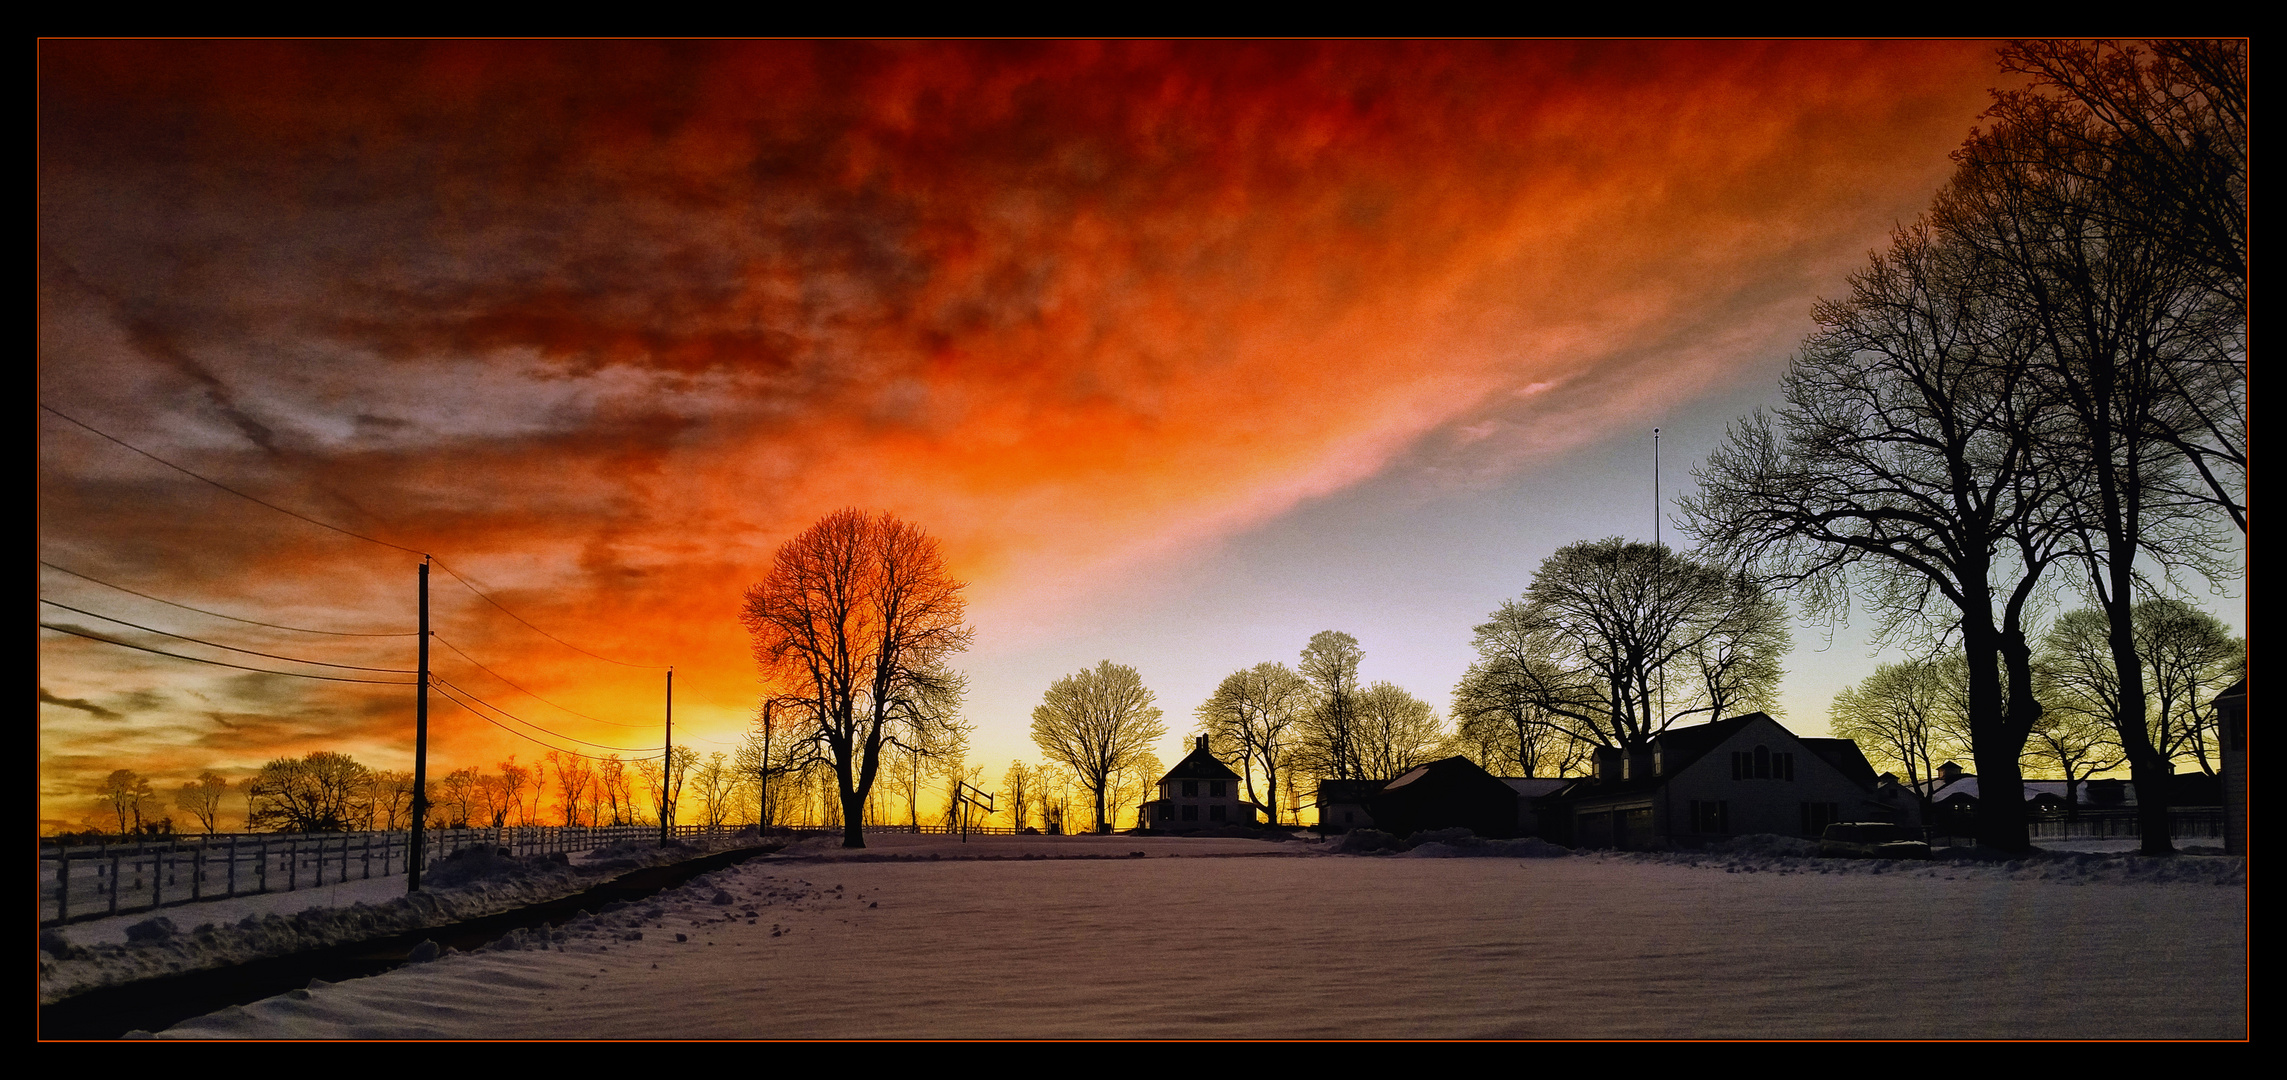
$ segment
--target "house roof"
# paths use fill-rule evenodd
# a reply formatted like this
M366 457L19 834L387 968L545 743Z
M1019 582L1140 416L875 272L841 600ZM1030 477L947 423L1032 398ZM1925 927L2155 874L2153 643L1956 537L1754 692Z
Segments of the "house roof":
M1182 779L1240 780L1238 774L1214 756L1208 749L1206 736L1198 736L1193 751L1162 776L1162 781Z
M1766 713L1756 712L1707 724L1670 729L1652 740L1660 748L1661 760L1660 774L1608 781L1592 779L1561 792L1565 795L1595 796L1622 795L1655 790L1736 734L1758 720L1771 720Z
M1854 740L1838 738L1808 738L1798 737L1799 741L1851 780L1869 788L1876 787L1880 779Z
M2077 794L2079 805L2084 807L2131 806L2136 804L2134 782L2079 781ZM1978 779L1974 776L1966 776L1939 788L1930 797L1932 802L1941 804L1951 799L1966 798L1973 801L1981 797ZM2066 796L2067 780L2025 780L2021 782L2023 800L2030 801L2045 797L2061 802ZM2096 794L2102 785L2117 784L2123 798L2117 800L2101 799Z
M1660 752L1660 774L1634 777L1623 781L1587 779L1566 781L1570 785L1541 798L1557 799L1624 796L1655 791L1745 729L1759 721L1771 723L1848 778L1870 790L1877 785L1877 777L1853 741L1844 739L1812 739L1795 736L1766 713L1757 712L1701 725L1670 729L1652 740Z
M1579 778L1542 778L1500 777L1503 783L1509 786L1523 798L1534 798L1555 792L1572 783Z
M1320 782L1317 788L1317 803L1322 806L1331 803L1361 803L1372 794L1381 790L1389 781L1380 779L1328 779Z

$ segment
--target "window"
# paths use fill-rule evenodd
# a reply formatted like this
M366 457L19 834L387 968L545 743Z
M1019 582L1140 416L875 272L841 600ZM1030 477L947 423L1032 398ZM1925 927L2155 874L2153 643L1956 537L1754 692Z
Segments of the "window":
M1209 796L1219 798L1225 796L1225 782L1220 780L1209 781Z
M1198 782L1195 780L1186 780L1182 782L1182 795L1185 797L1197 797L1199 793L1198 788Z
M1730 832L1727 801L1706 801L1694 800L1689 803L1692 832L1702 834L1726 834Z
M1731 755L1733 780L1768 779L1794 781L1793 754L1789 752L1774 753L1759 745L1752 751L1734 751Z
M1185 821L1198 821L1198 806L1195 804L1187 804L1182 806L1181 811L1181 818Z
M1209 807L1209 819L1213 821L1222 821L1227 820L1226 814L1227 806L1223 804L1214 804Z
M1163 801L1158 804L1157 818L1161 820L1172 820L1175 814L1174 807L1170 803Z

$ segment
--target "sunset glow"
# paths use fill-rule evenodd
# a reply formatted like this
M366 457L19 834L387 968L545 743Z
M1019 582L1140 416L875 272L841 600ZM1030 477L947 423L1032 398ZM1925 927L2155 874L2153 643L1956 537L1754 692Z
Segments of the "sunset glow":
M706 752L735 746L757 699L740 598L784 540L841 507L890 512L938 537L970 603L972 762L1034 758L1027 718L1049 682L1107 659L1138 668L1168 716L1170 761L1215 680L1341 628L1364 644L1366 678L1395 680L1442 709L1480 621L1564 543L1652 531L1649 429L1663 426L1667 498L1732 418L1768 400L1816 301L1925 206L1999 78L1988 42L246 43L60 41L39 46L39 400L63 415L269 503L436 559L437 672L592 754L657 747L667 666L675 668L676 737ZM412 668L413 637L322 637L207 618L96 583L282 627L411 634L418 557L267 510L39 411L40 560L40 597L181 635L330 664ZM238 778L278 755L338 748L375 767L411 768L412 688L303 680L185 662L39 630L41 824L78 827L109 770L134 768L165 792L207 768ZM431 772L546 750L433 696ZM187 644L42 604L40 621L251 667L322 670ZM1803 731L1816 733L1837 683L1790 677Z

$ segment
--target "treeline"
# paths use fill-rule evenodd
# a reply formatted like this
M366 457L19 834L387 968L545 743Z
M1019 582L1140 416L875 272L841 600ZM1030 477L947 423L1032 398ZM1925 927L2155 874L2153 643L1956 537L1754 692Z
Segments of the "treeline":
M2220 769L2220 718L2212 705L2216 697L2244 675L2246 640L2233 637L2223 622L2180 601L2158 596L2136 604L2133 616L2138 655L2148 684L2144 720L2144 738L2172 763L2214 777ZM2043 709L2020 758L2026 770L2061 777L2071 788L2129 762L2116 722L2121 684L2109 650L2109 624L2102 610L2081 609L2056 618L2031 657L2030 670ZM1975 743L1969 723L1969 682L1966 658L1957 654L1945 658L1889 664L1836 696L1829 718L1834 736L1855 739L1876 768L1892 772L1919 789L1943 762L1971 760Z
M552 751L524 764L513 754L488 769L475 765L449 771L427 782L427 826L433 828L502 827L512 825L653 825L685 808L709 825L759 821L759 779L746 757L676 748L672 768L657 759L592 758ZM84 836L153 836L222 831L229 815L248 831L309 832L406 829L412 825L414 780L410 771L373 769L338 751L315 751L300 757L279 757L235 783L211 769L180 785L170 802L161 799L150 780L128 769L111 772L98 793L99 810L82 824Z

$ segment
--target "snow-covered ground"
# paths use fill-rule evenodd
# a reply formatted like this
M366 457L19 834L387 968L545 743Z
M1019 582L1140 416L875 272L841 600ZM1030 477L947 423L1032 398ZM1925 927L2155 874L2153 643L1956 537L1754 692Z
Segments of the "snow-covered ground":
M1403 855L1331 856L1328 845L1225 840L876 836L863 854L818 843L705 876L653 900L379 976L304 990L178 1024L166 1037L281 1038L1503 1037L2240 1038L2247 1034L2246 896L2242 861L2204 855L2155 860L2099 852L2014 862L1875 863L1789 857L1787 843L1746 844L1731 853L1461 858L1455 846Z
M634 868L684 860L704 852L756 842L746 838L686 842L665 851L641 841L569 855L562 864L545 857L483 861L483 865L446 860L431 868L423 894L407 897L401 875L222 899L50 928L41 932L40 1000L44 1003L96 987L205 968L452 923L572 895Z

